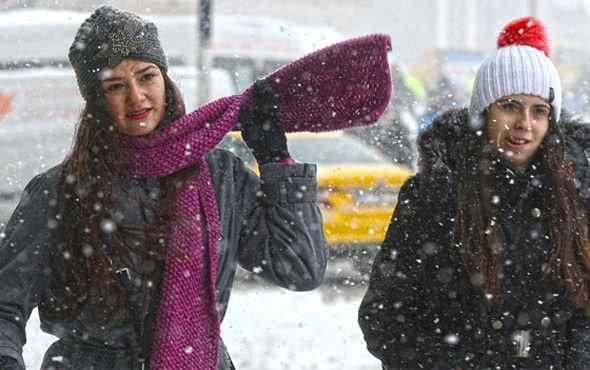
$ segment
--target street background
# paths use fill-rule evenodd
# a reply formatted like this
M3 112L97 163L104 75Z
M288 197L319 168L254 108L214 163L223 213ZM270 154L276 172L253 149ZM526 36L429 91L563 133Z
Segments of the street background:
M504 0L485 1L469 0L418 0L406 1L384 0L291 0L210 0L213 14L240 14L259 15L290 20L306 24L330 26L347 37L353 37L378 32L389 34L393 42L392 58L406 68L406 72L417 75L430 87L436 84L440 75L447 68L456 71L470 62L460 52L488 53L494 49L498 33L507 22L519 17L532 15L540 18L546 26L550 39L553 59L560 68L566 87L574 82L583 68L587 68L590 30L590 0L524 0L520 1ZM155 14L167 14L178 15L197 14L198 0L106 0L100 1L54 0L1 0L0 11L18 8L33 8L38 7L86 11L91 12L98 4L110 4L146 15Z

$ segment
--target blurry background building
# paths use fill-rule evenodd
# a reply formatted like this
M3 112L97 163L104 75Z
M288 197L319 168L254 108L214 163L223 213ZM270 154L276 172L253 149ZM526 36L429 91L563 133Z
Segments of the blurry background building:
M583 117L589 117L590 71L588 64L590 27L590 0L414 0L410 1L375 0L209 0L212 5L214 34L229 28L223 17L229 15L249 15L286 20L275 22L260 33L281 35L292 32L288 22L306 25L335 31L330 36L317 42L309 41L309 51L328 43L376 32L390 34L393 44L391 60L394 89L390 108L379 124L373 128L350 131L381 149L397 162L412 167L416 165L415 139L421 129L428 125L442 109L466 106L476 69L487 54L494 50L498 31L509 21L522 16L532 15L541 19L546 26L551 44L552 57L560 73L564 90L564 107ZM1 0L0 14L21 9L44 8L78 11L88 15L97 5L110 4L148 16L168 16L197 17L198 0L94 0L87 1L68 0ZM196 48L197 25L181 30L179 26L173 42ZM230 71L238 90L249 84L251 79L259 76L234 69ZM260 42L261 35L247 34L252 45ZM261 75L280 65L275 64L258 69ZM189 102L197 99L187 93ZM165 46L169 54L173 48ZM183 33L193 33L185 38ZM222 86L218 82L214 88Z
M391 34L394 46L393 58L402 70L423 82L428 90L436 90L436 85L444 74L456 84L457 100L462 104L466 98L474 70L484 56L493 49L498 30L509 21L520 16L533 15L539 17L547 27L553 51L552 58L559 67L565 88L574 87L579 91L587 85L579 81L586 76L588 49L588 38L590 34L590 0L529 0L523 1L501 0L415 0L409 1L369 0L211 0L213 13L262 15L283 18L302 23L327 25L346 36L351 37L376 32ZM198 0L112 0L92 1L64 0L3 0L0 4L0 11L16 8L40 7L90 11L99 4L110 4L145 14L153 13L196 14ZM582 101L566 95L567 99L578 109Z

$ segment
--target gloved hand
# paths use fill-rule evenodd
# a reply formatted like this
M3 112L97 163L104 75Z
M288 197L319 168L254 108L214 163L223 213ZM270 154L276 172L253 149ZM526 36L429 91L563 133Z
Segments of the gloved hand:
M15 358L8 356L0 356L0 369L3 370L25 370L25 367L20 364Z
M253 87L252 94L255 105L254 111L246 102L241 106L238 126L241 130L243 139L252 152L258 163L262 164L281 161L291 157L288 148L281 113L278 106L278 99L267 80L257 80Z

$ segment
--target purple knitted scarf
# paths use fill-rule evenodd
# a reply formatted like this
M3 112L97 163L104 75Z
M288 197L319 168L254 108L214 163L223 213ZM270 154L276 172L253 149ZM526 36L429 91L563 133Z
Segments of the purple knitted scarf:
M200 166L199 175L180 193L176 203L176 211L183 221L175 228L172 242L173 250L180 252L184 257L174 256L166 263L162 285L156 334L151 360L152 369L199 369L212 370L217 368L220 334L220 321L216 300L217 245L220 235L220 222L209 170L204 158L237 123L242 102L252 103L250 87L244 93L220 99L204 106L167 126L143 137L119 136L114 153L120 161L120 171L128 175L143 178L162 178L197 162ZM390 38L384 35L372 35L339 43L315 52L284 67L266 77L278 96L286 131L327 131L375 123L385 110L391 96L391 83L387 54L391 49Z

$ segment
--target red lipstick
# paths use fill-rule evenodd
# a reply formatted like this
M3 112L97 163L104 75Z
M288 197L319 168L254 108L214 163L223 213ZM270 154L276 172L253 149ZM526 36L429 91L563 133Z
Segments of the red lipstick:
M134 120L142 120L148 117L151 112L151 108L142 108L144 109L140 109L132 111L128 113L127 112L127 117Z

